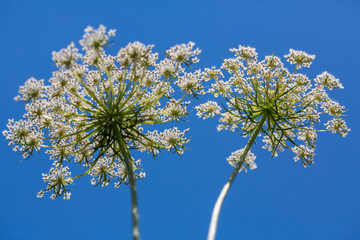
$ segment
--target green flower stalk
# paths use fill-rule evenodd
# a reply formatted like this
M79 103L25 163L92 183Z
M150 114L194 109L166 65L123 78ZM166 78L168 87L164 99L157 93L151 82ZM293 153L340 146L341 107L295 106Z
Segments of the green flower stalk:
M130 151L136 150L151 153L154 159L161 150L167 150L173 153L182 154L189 139L185 136L188 130L181 131L176 127L159 132L158 130L151 131L143 129L159 124L182 120L187 114L187 107L190 102L183 102L186 95L196 96L205 93L202 86L202 74L199 70L191 73L185 71L185 66L189 66L199 61L197 56L202 51L193 48L195 43L177 45L166 51L166 57L158 63L158 54L152 52L153 45L146 46L138 42L130 43L115 56L107 55L104 49L110 45L110 39L115 36L115 30L107 31L101 24L98 30L88 26L80 43L86 55L81 55L73 42L65 49L52 53L54 62L59 69L53 73L49 86L44 86L44 80L29 79L19 90L20 95L14 98L26 102L24 119L19 121L9 120L8 130L2 131L15 151L19 151L25 159L31 157L35 151L45 148L53 162L53 166L48 174L43 174L43 180L48 186L37 194L40 198L47 192L53 193L49 196L53 199L61 196L65 199L69 199L71 194L69 187L77 178L87 175L92 176L91 185L107 186L112 181L117 189L121 184L129 185L131 190L132 204L133 234L134 239L139 239L138 214L136 180L145 178L145 174L141 168L141 161L131 157ZM86 169L83 174L72 177L67 164L71 162L81 165ZM173 85L177 85L183 93L182 97L175 99Z
M227 81L219 80L223 75L221 71L214 68L205 70L204 80L214 79L215 82L208 91L216 97L223 96L227 102L220 107L215 101L209 101L196 107L198 116L205 119L216 115L220 116L220 124L216 127L219 131L229 129L233 131L237 130L240 135L250 138L245 148L233 152L227 160L235 168L220 194L213 210L208 236L208 240L215 239L217 224L221 207L227 193L238 172L256 168L255 155L249 151L257 138L262 136L262 141L266 144L262 147L269 150L276 157L279 150L289 149L296 154L293 160L302 162L305 168L313 163L314 151L316 146L317 132L331 131L345 137L350 130L342 118L346 108L329 97L325 89L343 89L342 84L332 75L327 72L323 72L314 79L315 85L306 75L296 72L303 67L309 67L316 56L291 49L289 54L284 57L292 64L296 64L293 72L289 72L283 65L279 57L274 56L266 56L264 61L258 62L255 48L239 46L239 49L229 49L235 54L235 58L225 59L221 68L227 71L231 76ZM331 118L325 125L326 129L316 129L320 122L320 116L324 114L328 114Z

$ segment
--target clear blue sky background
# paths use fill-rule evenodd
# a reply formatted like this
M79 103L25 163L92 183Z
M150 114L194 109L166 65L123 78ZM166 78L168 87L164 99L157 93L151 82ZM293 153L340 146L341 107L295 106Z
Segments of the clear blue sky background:
M352 130L346 138L329 133L319 134L314 167L304 169L301 163L293 161L293 153L287 151L274 158L265 150L261 148L261 140L252 150L257 156L258 169L238 175L226 199L220 217L217 239L360 239L360 170L359 123L360 79L359 75L360 37L360 2L355 0L329 1L229 1L187 1L106 1L20 1L0 0L0 76L1 86L0 125L4 130L8 118L20 119L24 111L24 103L12 101L19 88L30 77L47 80L56 69L51 59L51 52L66 47L72 40L78 45L85 27L91 25L97 28L100 24L117 29L117 41L108 51L113 54L130 42L139 41L148 44L155 44L155 51L161 52L176 44L194 41L203 52L197 68L220 66L223 58L231 57L229 49L240 44L255 47L261 60L265 55L275 54L282 57L291 48L308 52L317 56L311 68L301 71L312 78L326 70L340 79L346 89L331 91L330 96L349 108L347 122ZM37 155L25 162L8 147L5 138L0 137L1 156L0 191L0 239L9 240L22 239L131 239L130 190L124 186L119 189L94 187L90 185L90 177L84 177L74 183L71 200L50 200L48 194L41 199L36 198L36 193L45 187L40 173L47 173L51 165L46 154ZM246 140L235 133L216 130L217 120L200 120L193 112L189 117L189 121L177 126L182 129L190 127L191 141L188 146L192 148L181 157L165 153L155 162L149 155L134 153L137 158L141 158L147 175L144 182L139 182L140 227L143 240L182 239L205 239L212 209L219 192L232 170L225 160L232 152L245 146ZM204 95L200 100L205 101L212 96Z

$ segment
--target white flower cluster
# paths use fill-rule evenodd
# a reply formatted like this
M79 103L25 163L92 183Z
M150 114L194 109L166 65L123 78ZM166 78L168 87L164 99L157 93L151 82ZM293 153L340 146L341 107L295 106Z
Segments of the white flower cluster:
M108 31L101 24L98 30L88 26L80 43L85 53L81 55L73 42L66 48L52 54L58 70L54 72L49 85L45 86L44 81L31 78L19 90L20 95L14 99L27 102L24 120L16 121L10 119L4 134L16 151L21 151L24 158L31 156L34 151L39 151L42 146L48 148L46 152L54 162L55 166L48 175L44 175L48 187L37 196L42 196L44 192L53 191L51 198L62 196L68 200L70 193L66 187L72 180L87 174L92 176L91 184L106 186L112 179L117 188L122 183L128 184L129 165L124 165L125 159L130 159L137 178L142 178L146 174L140 170L140 163L131 158L129 150L147 151L156 156L162 149L182 154L186 144L189 140L185 135L188 129L182 131L175 127L161 132L152 132L144 133L144 129L157 124L181 120L188 114L187 107L190 102L183 102L184 96L204 94L202 82L208 80L202 78L202 71L186 72L184 65L188 66L199 61L197 56L201 51L197 49L193 50L194 43L177 45L166 51L166 58L157 63L158 53L152 53L153 44L146 46L139 42L129 43L125 48L121 48L116 56L107 55L104 50L109 44L110 39L115 35L115 30ZM85 173L71 178L66 175L68 168L63 166L64 162L73 162L86 167ZM183 93L183 97L177 100L173 96L175 91L172 83L178 86ZM121 147L124 142L127 150Z
M111 179L115 179L119 181L115 183L115 188L118 188L123 183L127 185L129 184L128 172L124 163L122 162L116 162L114 158L104 156L100 158L88 174L93 177L91 180L91 184L96 186L100 184L103 187L107 186L111 181ZM141 161L140 159L136 161L132 157L133 169L139 170L141 165ZM145 177L145 172L139 171L141 172L136 173L136 177L141 179Z
M211 93L213 94L215 98L219 97L220 95L224 97L229 97L232 92L232 90L230 84L221 80L217 81L215 82L217 83L211 84L211 89L210 87L209 93Z
M82 50L90 50L90 51L94 50L96 51L103 50L104 47L108 45L108 41L110 37L114 37L115 35L116 30L109 30L107 34L106 33L106 27L102 25L100 25L98 29L94 29L93 27L89 26L84 30L85 34L83 35L83 39L79 41L80 45L83 47Z
M183 64L187 65L198 62L199 60L197 56L201 53L201 50L197 47L194 51L193 48L196 44L194 42L190 42L187 44L182 44L172 47L168 50L166 50L166 53L169 58L180 63L185 63Z
M167 102L165 107L164 110L168 110L164 115L165 118L177 121L181 120L181 117L187 114L187 107L190 103L190 101L185 102L177 101L173 99L168 102Z
M68 192L68 191L65 187L72 184L74 180L69 176L71 176L71 172L69 172L69 167L63 167L60 165L55 167L51 168L48 174L43 174L42 173L44 182L47 183L47 188L45 191L41 190L36 196L40 198L43 197L44 192L45 192L52 190L54 191L50 197L53 201L57 196L65 195L62 197L66 200L70 200L71 192Z
M27 120L22 120L15 122L14 119L9 119L7 124L8 130L5 130L2 132L3 134L9 142L9 145L14 145L13 150L21 152L24 159L29 158L34 150L39 151L42 145L43 141L42 139L44 135L44 133L37 131L36 126L36 122Z
M257 53L255 48L247 47L240 45L239 44L239 48L231 48L230 51L234 53L238 58L240 60L241 60L256 61L257 59L258 53Z
M155 45L149 45L147 46L137 41L133 43L129 43L125 48L120 49L120 50L117 55L117 59L121 64L125 66L129 65L133 61L140 61L145 64L154 65L157 59L158 55L157 53L151 55L151 51L154 46ZM152 60L149 62L147 61Z
M175 80L175 84L179 86L181 90L189 94L193 94L194 96L198 95L202 95L206 93L205 92L203 89L202 83L204 80L202 77L202 72L199 70L198 70L193 73L186 73L176 81Z
M171 129L166 129L165 131L160 134L161 144L163 146L169 151L173 150L179 154L183 154L185 144L189 142L190 139L186 139L185 136L189 129L187 129L183 131L178 130L177 127L175 127ZM181 139L181 141L178 140Z
M294 50L295 49L291 49L288 51L290 51L288 55L284 55L284 57L288 59L286 60L292 64L297 64L297 69L299 69L303 66L306 67L310 67L310 66L315 58L315 55L311 55L306 53L306 52Z
M343 137L345 137L350 130L346 125L346 124L345 120L338 118L334 118L330 120L324 125L326 126L327 130L329 130L333 133L337 133Z
M229 129L234 132L237 127L237 122L240 122L240 120L236 115L231 113L232 112L226 112L222 114L221 115L221 119L220 117L219 122L224 123L218 125L217 128L218 131L225 130ZM220 114L220 113L221 112L217 113Z
M342 118L345 108L326 94L326 88L330 90L343 88L340 81L326 71L314 78L315 84L304 74L294 73L302 67L309 67L316 56L291 49L289 54L285 56L291 64L296 64L295 70L291 73L284 65L279 57L267 55L263 61L258 62L255 48L241 46L237 49L229 49L235 54L235 58L225 59L221 68L227 71L232 76L226 81L220 80L221 73L213 68L212 75L208 73L203 76L207 81L211 75L216 83L207 91L217 97L222 96L226 98L226 107L223 112L215 101L209 101L196 107L197 115L205 119L220 114L220 123L217 127L218 131L229 128L232 132L236 129L242 130L243 136L251 136L258 126L260 119L264 119L260 131L263 137L264 148L269 150L273 156L278 156L278 150L290 149L296 154L294 161L301 160L305 167L312 164L315 150L318 131L325 131L316 129L315 126L320 123L320 114L327 113L332 119L325 124L327 130L345 137L350 130Z
M53 56L52 59L56 64L57 68L58 67L64 66L69 67L73 66L76 62L78 60L83 56L79 53L77 48L75 48L75 45L72 41L71 43L66 49L62 49L58 52L54 51L52 53Z
M215 68L215 67L214 65L211 69L209 68L205 68L204 71L205 71L203 75L204 78L208 81L212 79L218 80L220 76L221 77L225 77L224 76L221 71L221 70Z
M19 101L19 100L27 102L32 101L34 101L43 97L44 97L44 91L45 89L44 84L44 80L39 80L39 81L32 77L26 81L24 86L20 86L19 91L19 92L22 96L19 95L14 98L15 101Z
M201 117L205 119L212 117L213 117L217 114L220 114L221 108L222 107L218 106L217 102L211 101L209 101L205 103L195 107L195 108L197 111L197 116Z
M317 87L325 87L329 89L329 90L336 89L342 89L344 88L342 84L339 81L339 79L337 79L332 75L325 71L322 74L318 75L317 76L314 80L318 84Z
M304 145L300 145L298 146L294 146L292 149L292 150L296 155L294 158L295 162L299 160L300 160L304 163L305 161L307 164L311 164L314 163L313 158L315 154L314 155L314 151L315 149Z
M250 168L250 170L253 170L257 168L257 166L255 162L256 156L252 153L249 151L246 156L244 161L245 165L242 165L242 166L239 171L240 172L242 171L247 172L247 168ZM244 151L244 149L241 149L234 152L232 152L230 156L226 159L228 163L232 166L235 166L240 159L240 158Z

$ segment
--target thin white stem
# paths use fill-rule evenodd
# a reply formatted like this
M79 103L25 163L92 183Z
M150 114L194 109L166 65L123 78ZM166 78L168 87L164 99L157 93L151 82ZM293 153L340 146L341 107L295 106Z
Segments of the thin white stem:
M207 240L215 240L215 238L220 211L224 200L227 194L229 189L233 182L241 167L244 162L247 155L254 142L262 127L267 117L267 114L264 114L258 124L256 128L248 142L243 153L242 154L231 175L227 182L224 186L220 193L220 194L216 202L212 213L208 236Z

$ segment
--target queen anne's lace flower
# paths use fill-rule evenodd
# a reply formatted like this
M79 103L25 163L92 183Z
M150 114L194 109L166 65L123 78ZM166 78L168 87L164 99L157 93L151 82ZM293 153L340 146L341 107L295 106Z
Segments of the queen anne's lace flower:
M71 43L66 49L62 49L58 52L54 51L52 53L53 57L52 59L56 64L57 68L58 67L64 66L69 67L73 66L76 62L78 60L82 57L82 55L78 53L78 49L74 47L76 46L75 45L72 41Z
M330 98L324 89L344 88L340 81L326 71L315 78L315 84L304 74L295 73L298 68L310 66L316 56L291 49L289 54L285 56L291 64L296 64L295 70L291 73L285 68L279 57L273 56L266 56L264 61L257 62L257 54L254 48L239 46L239 49L229 49L236 54L234 58L225 59L221 68L225 70L232 75L227 82L219 79L220 73L213 68L210 72L217 73L211 75L207 72L203 77L207 80L210 76L214 76L215 82L208 92L212 93L216 97L221 95L227 98L225 112L221 112L216 102L209 101L196 107L197 115L205 119L216 114L221 116L220 120L221 124L217 126L217 130L229 129L233 131L238 128L244 136L253 136L254 140L258 134L262 132L264 144L263 148L268 149L274 157L278 155L278 150L290 149L296 154L295 161L301 160L305 167L312 164L315 150L318 130L314 127L320 122L320 114L327 113L332 119L325 124L326 130L339 133L343 137L350 131L342 117L346 108ZM240 157L240 153L232 155Z
M203 90L202 83L204 80L202 77L202 72L199 70L198 70L194 72L196 73L186 73L176 81L175 80L175 84L179 86L181 89L181 90L187 92L185 93L196 95L196 93L201 94L199 95L205 94L205 91Z
M20 95L14 99L27 102L24 120L16 121L10 119L3 134L16 151L20 151L25 159L43 147L47 148L46 152L55 163L48 174L42 174L47 187L36 195L41 198L45 192L52 192L51 199L62 196L66 199L70 198L69 186L77 178L87 174L92 175L91 184L105 186L112 182L118 187L123 183L132 185L131 179L146 177L141 168L141 163L131 158L129 150L134 149L152 153L154 158L162 149L182 154L189 139L185 136L188 129L183 131L176 128L144 133L144 129L157 124L181 120L188 114L187 107L190 102L182 101L186 95L197 95L205 93L202 86L204 72L198 71L192 73L186 72L184 65L188 66L200 60L196 56L202 51L194 49L194 43L177 45L166 51L166 58L158 63L158 54L152 52L153 45L146 46L139 42L130 43L125 47L120 49L116 56L107 55L104 50L110 43L111 37L115 36L115 30L107 31L102 24L98 29L87 27L80 43L86 54L81 55L73 42L66 48L52 53L54 62L59 69L52 74L49 87L44 85L44 80L29 79L19 90ZM72 161L85 167L87 170L79 176L71 177L69 169L63 165ZM173 82L185 93L182 98L175 100L174 96Z
M163 146L165 146L168 151L174 150L175 153L176 151L179 155L183 153L185 144L189 141L189 139L185 139L185 135L188 131L189 129L184 130L183 132L177 129L177 127L172 128L174 129L167 129L163 132L160 135L161 142Z
M321 73L323 74L317 75L317 76L314 80L314 81L321 86L318 87L326 87L330 90L335 89L342 89L344 88L342 84L339 81L339 79L337 79L332 75L325 71L325 72Z
M69 172L69 167L62 167L61 165L55 164L53 164L57 166L55 168L51 168L48 174L43 174L42 173L44 182L47 183L47 188L45 191L41 190L38 194L37 197L42 197L44 193L48 191L53 190L53 195L52 193L51 198L52 200L59 196L63 195L64 200L69 200L70 198L71 193L66 188L67 185L71 185L73 183L73 179L69 176L71 176L71 172Z
M208 92L213 94L216 98L220 95L224 96L225 97L229 97L232 90L230 85L230 81L225 82L221 80L220 80L215 83L216 84L211 84L211 87Z
M109 30L107 35L106 32L106 27L102 25L97 29L92 28L94 27L89 26L85 29L85 33L82 40L80 40L80 45L84 48L81 50L93 50L98 51L103 50L103 47L107 46L109 37L111 37L115 36L115 30Z
M283 56L288 59L286 60L292 64L296 64L297 65L297 69L299 69L303 66L306 67L310 67L310 66L315 58L315 55L311 55L306 53L302 51L298 51L293 49L290 49L290 54Z
M249 151L246 156L244 161L245 165L244 165L240 168L239 172L243 171L247 172L247 167L251 169L252 170L257 168L257 166L255 162L256 156L252 153ZM235 167L235 166L239 160L244 151L244 149L241 149L234 152L226 159L227 161L230 165Z
M231 131L235 131L235 130L237 127L236 122L240 121L239 120L239 118L235 115L229 112L219 114L222 116L219 120L219 122L224 123L218 125L217 128L218 131L230 129Z
M314 150L315 149L302 145L298 146L294 146L292 149L292 150L296 155L294 158L295 162L299 160L301 160L305 166L308 164L310 165L313 164Z
M333 133L337 133L344 137L347 135L350 130L347 126L345 120L338 118L334 118L330 120L325 124L325 125L328 131L329 130Z
M43 97L44 95L44 91L46 88L44 85L44 80L39 80L39 81L32 77L26 81L24 86L20 86L19 91L19 92L22 96L19 95L14 98L15 101L21 100L22 101L28 102L30 101L34 101Z
M343 114L345 108L328 97L325 89L342 88L340 82L326 72L316 77L314 87L307 75L296 73L297 69L310 66L316 55L311 55L304 52L291 49L289 54L284 56L292 64L296 64L295 69L291 74L285 67L278 56L266 56L263 61L258 62L255 48L241 46L237 49L230 49L236 57L224 60L221 68L227 71L232 76L225 81L219 79L220 74L212 68L210 73L217 73L210 75L207 71L203 78L207 80L212 75L215 81L209 91L214 97L225 96L226 103L222 105L225 111L215 111L217 104L213 100L196 107L198 116L205 119L220 114L220 124L216 127L219 131L225 129L236 130L245 137L250 137L244 149L234 152L226 159L234 168L227 182L222 189L213 209L208 236L208 240L214 240L221 207L227 193L237 174L248 166L252 169L256 168L254 161L256 157L249 152L257 137L261 137L264 144L263 148L269 150L273 156L278 156L278 151L291 150L296 154L293 160L302 162L304 167L313 164L314 153L318 131L332 131L344 136L350 131L347 127L344 120L340 118ZM328 113L333 119L326 123L326 130L319 130L314 127L320 123L320 117L321 113Z
M217 102L211 101L209 101L205 103L195 107L195 108L197 111L197 116L202 117L205 119L210 118L208 117L213 117L217 114L220 114L221 109L218 105Z
M239 45L239 49L233 48L229 50L234 53L238 58L238 59L243 60L243 59L249 61L256 61L257 59L258 53L257 53L255 48L249 47L247 47Z
M194 51L193 48L196 44L194 42L190 42L187 44L183 44L172 47L168 50L166 52L169 58L182 64L188 65L194 63L198 62L199 60L197 56L201 53L201 50L197 47Z

